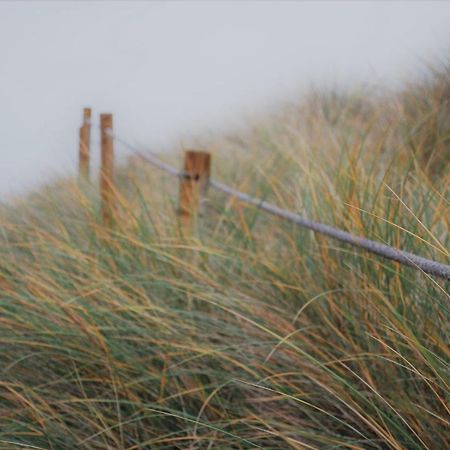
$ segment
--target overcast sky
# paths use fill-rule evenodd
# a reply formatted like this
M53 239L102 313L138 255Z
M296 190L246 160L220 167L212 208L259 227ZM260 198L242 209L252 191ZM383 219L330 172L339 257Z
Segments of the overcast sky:
M200 129L211 129L240 122L244 115L300 94L309 83L342 85L365 82L378 85L391 84L417 74L426 62L445 58L450 49L450 2L284 2L280 1L178 2L22 2L0 2L0 200L39 184L62 172L75 173L77 161L78 131L83 106L93 106L95 122L99 112L114 112L115 130L132 143L153 148ZM98 152L95 142L99 139L94 136L93 151ZM123 151L117 147L117 153L123 157Z

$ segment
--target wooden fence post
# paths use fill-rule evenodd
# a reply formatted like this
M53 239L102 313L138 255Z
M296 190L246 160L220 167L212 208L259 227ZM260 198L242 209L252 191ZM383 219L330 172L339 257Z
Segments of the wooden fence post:
M79 139L79 176L80 180L89 180L90 149L90 141L91 119L91 108L84 108L83 113L83 123L80 128Z
M112 114L100 114L101 140L101 158L100 181L101 211L103 223L108 226L112 224L115 209L114 180L114 164L113 143L113 139L109 132L112 132L113 121L112 120Z
M207 187L210 174L211 157L210 153L190 150L185 152L184 169L186 176L182 178L180 183L179 204L179 213L181 217L181 223L183 232L187 234L191 233L194 225L198 216L201 198L205 193Z

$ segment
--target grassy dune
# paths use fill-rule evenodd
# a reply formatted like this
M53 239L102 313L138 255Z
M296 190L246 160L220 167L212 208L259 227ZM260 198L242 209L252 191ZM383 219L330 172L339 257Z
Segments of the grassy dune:
M177 182L151 168L131 164L116 175L121 197L117 223L111 231L101 226L96 186L78 187L70 180L43 189L1 210L0 221L0 448L87 449L442 449L450 447L449 408L449 283L304 230L210 191L202 216L191 239L181 236L176 213ZM213 177L319 221L449 264L449 252L450 68L441 68L424 81L409 85L400 92L313 92L299 104L285 105L279 113L251 125L240 134L204 139L199 144L214 151ZM179 164L180 154L166 156Z

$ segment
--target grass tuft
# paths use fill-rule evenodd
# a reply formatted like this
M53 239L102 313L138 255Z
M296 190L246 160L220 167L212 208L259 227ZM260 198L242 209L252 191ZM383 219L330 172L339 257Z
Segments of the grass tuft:
M328 239L211 192L193 237L182 237L176 213L176 182L150 168L130 164L119 172L120 209L115 227L106 230L100 222L98 194L93 186L78 186L69 180L34 193L16 204L2 207L0 221L0 448L75 449L342 449L436 449L449 447L449 283ZM394 95L369 92L313 92L301 104L286 105L278 114L251 125L246 133L205 139L204 145L215 150L213 177L321 222L449 264L448 217L450 76L448 66Z

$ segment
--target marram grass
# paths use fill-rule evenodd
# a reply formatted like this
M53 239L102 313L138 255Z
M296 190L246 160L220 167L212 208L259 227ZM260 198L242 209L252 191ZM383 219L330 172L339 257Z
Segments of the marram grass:
M0 231L0 448L78 449L442 449L450 447L449 380L449 286L446 282L304 230L210 191L193 237L181 237L176 211L177 182L153 169L131 165L118 172L119 208L115 227L105 230L99 219L98 195L94 185L79 187L70 181L53 185L2 209ZM450 71L442 69L429 80L389 96L365 90L351 93L313 93L300 105L291 105L239 135L205 139L200 143L214 151L213 176L240 189L317 220L448 264Z

